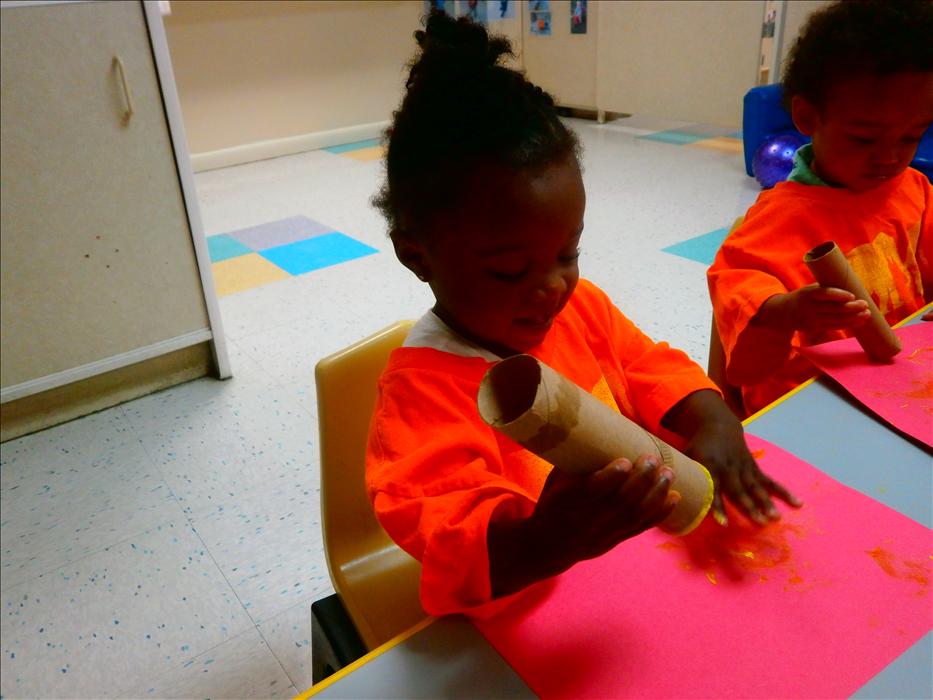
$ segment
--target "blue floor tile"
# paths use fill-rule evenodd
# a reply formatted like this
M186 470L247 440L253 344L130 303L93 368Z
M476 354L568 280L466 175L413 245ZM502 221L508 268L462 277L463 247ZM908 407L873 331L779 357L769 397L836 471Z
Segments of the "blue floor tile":
M211 262L217 262L244 255L251 253L253 250L247 246L226 234L221 234L207 237L208 250Z
M377 250L339 232L335 232L317 236L300 241L269 249L259 252L263 257L293 275L298 275L378 252Z
M721 228L711 232L692 238L662 249L663 251L707 265L712 263L718 250L728 233L728 228Z
M337 154L377 146L381 143L381 139L369 139L330 147L323 149L331 153Z
M704 134L692 133L675 129L671 130L642 135L636 138L640 139L650 140L677 145L683 145L692 143L709 138L709 134Z

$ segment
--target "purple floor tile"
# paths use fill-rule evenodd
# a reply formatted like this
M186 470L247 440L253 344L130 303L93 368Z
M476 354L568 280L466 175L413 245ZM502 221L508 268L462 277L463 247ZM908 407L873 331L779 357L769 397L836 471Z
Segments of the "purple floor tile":
M334 231L333 227L327 226L303 216L296 216L275 221L227 233L229 236L256 251L260 251L284 245Z

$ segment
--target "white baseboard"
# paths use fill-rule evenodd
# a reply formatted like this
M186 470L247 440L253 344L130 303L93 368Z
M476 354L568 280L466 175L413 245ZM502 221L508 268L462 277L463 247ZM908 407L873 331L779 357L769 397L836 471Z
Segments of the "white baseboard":
M314 132L279 139L265 140L207 152L192 154L191 161L194 171L199 172L309 151L380 137L389 124L387 120L324 131Z
M178 350L211 340L213 336L210 329L202 329L87 364L18 384L0 389L0 403L4 403L69 384L157 357Z

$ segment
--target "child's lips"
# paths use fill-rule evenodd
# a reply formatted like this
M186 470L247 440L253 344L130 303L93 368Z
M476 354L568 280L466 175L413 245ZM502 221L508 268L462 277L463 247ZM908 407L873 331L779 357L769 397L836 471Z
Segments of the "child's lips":
M516 319L516 324L524 328L535 331L547 331L553 323L554 317L552 316L543 317L522 318Z

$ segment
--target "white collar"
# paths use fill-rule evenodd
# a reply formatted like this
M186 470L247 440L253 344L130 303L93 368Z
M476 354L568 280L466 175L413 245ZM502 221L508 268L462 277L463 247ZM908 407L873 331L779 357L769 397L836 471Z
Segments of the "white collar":
M436 315L433 311L429 310L414 325L403 343L403 347L426 347L453 354L466 357L479 357L490 362L497 362L503 358L464 338L453 330Z

